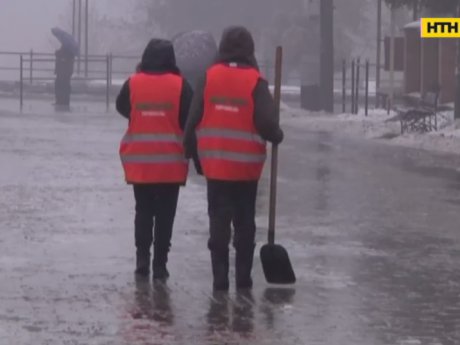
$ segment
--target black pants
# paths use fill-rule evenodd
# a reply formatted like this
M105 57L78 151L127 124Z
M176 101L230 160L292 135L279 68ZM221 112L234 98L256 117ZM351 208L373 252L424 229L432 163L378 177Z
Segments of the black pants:
M258 181L242 182L232 182L208 180L207 184L208 202L208 211L210 222L210 236L208 246L211 252L217 252L224 253L228 252L228 248L231 240L231 225L233 224L234 231L233 244L237 253L253 253L255 245L255 231L256 233L255 214Z
M151 246L154 240L154 264L166 265L168 253L171 245L171 240L178 199L180 186L177 184L149 184L147 185L134 185L134 193L136 204L135 227L135 243L138 253L147 255L150 251Z
M56 104L59 105L68 106L70 105L71 83L71 78L66 76L60 76L56 78L55 83L55 96Z

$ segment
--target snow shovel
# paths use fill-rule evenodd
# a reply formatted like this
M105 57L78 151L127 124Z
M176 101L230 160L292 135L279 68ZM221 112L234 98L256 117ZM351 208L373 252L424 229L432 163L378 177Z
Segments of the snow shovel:
M268 243L263 246L260 251L261 260L265 277L268 283L275 284L292 284L296 282L296 277L291 264L288 253L285 248L278 244L275 244L275 224L276 202L277 173L278 157L278 145L272 145L271 168L270 193L269 216L268 239ZM282 47L278 47L276 53L276 71L274 95L275 104L277 108L278 120L280 112L281 90L282 56Z

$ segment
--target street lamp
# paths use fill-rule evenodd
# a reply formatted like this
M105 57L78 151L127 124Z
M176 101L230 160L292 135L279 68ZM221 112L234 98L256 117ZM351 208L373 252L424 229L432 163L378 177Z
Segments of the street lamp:
M321 53L320 84L322 109L331 113L334 111L334 32L333 28L334 16L334 0L321 0L320 6L321 48L320 47Z
M88 64L89 46L89 0L85 0L85 77L88 77Z
M380 86L381 64L381 53L382 31L382 0L378 0L377 9L377 40L376 67L376 90L378 93Z

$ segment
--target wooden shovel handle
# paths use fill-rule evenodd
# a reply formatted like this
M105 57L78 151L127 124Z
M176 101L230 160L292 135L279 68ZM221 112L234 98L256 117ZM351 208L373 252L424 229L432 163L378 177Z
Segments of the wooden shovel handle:
M269 244L274 244L275 238L276 207L277 187L277 179L278 157L278 145L274 144L272 145L271 166L270 191L269 214L268 240ZM280 116L281 90L282 74L282 66L283 50L280 45L276 50L275 80L274 91L274 100L276 108L276 112L279 122Z

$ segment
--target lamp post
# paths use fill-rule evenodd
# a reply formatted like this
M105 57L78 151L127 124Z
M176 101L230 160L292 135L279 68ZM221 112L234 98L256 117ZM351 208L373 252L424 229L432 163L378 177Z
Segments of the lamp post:
M334 111L334 33L333 29L334 9L334 0L321 0L320 8L321 48L320 47L321 55L320 79L321 101L322 99L321 105L323 110L331 113Z
M377 9L377 40L376 67L376 90L378 93L380 86L381 64L381 53L382 31L382 0L378 0Z

